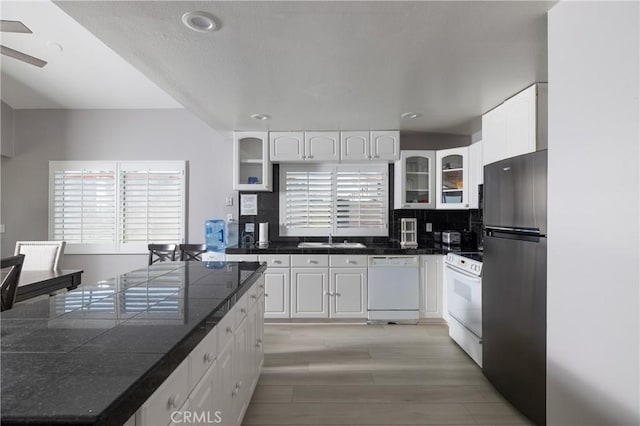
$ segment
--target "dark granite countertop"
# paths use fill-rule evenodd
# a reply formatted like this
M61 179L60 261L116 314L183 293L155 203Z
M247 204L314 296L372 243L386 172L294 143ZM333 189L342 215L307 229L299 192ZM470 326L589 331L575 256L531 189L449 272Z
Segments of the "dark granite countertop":
M214 266L201 262L173 262L158 264L131 272L94 284L85 284L72 291L32 303L21 303L0 315L1 406L0 419L3 425L18 424L52 424L101 425L122 424L134 413L219 321L241 295L255 282L266 267L256 262L224 263Z
M450 252L467 251L477 251L477 247L465 246L450 246L435 242L430 242L420 245L415 249L401 249L398 242L376 243L365 243L367 248L297 248L297 242L278 242L270 244L268 248L248 247L230 247L225 250L226 254L303 254L351 254L374 255L417 255L446 254ZM334 238L334 240L339 240L339 238Z

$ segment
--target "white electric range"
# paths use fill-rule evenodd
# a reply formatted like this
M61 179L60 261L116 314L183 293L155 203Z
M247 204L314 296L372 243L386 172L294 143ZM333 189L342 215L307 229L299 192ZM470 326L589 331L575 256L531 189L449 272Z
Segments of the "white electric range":
M482 368L482 252L459 253L448 253L445 259L445 282L447 290L447 315L450 337Z

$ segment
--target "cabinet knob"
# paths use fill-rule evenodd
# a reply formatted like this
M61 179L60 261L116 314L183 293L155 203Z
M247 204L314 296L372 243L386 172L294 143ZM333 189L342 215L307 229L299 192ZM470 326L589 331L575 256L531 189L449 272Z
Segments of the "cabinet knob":
M227 333L230 334L232 333L232 331L231 327L227 327L226 330Z
M261 285L260 283L259 288L264 289L264 285L262 283Z
M340 293L337 293L337 292L332 295L336 296L340 296Z
M283 262L279 260L272 260L272 263L276 264L280 264Z
M266 297L270 296L266 293L263 295Z
M204 356L204 360L206 363L210 363L214 361L215 357L214 357L213 353L206 353Z
M180 394L178 393L169 397L167 404L168 407L171 408L178 408L178 402L180 398Z
M307 262L307 263L311 264L315 264L319 263L317 261L312 259L308 259Z
M242 308L240 310L241 313L246 314L246 309Z
M312 159L315 157L313 155L309 155L304 158L308 159Z
M346 261L347 264L355 264L356 262L356 261L348 259Z
M326 295L331 295L331 293L327 291L323 293Z
M257 299L257 295L253 294L251 296L252 299Z

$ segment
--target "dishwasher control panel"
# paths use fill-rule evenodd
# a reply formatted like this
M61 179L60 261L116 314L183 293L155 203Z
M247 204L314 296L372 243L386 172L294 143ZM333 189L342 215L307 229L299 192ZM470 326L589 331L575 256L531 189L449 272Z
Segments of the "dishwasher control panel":
M369 267L418 267L419 265L418 256L369 256Z

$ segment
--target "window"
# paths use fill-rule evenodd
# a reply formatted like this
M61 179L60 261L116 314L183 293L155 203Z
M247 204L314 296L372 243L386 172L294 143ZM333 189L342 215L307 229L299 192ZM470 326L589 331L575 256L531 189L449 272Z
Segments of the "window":
M388 236L388 165L308 165L280 165L280 236L326 236L330 234L336 236Z
M66 253L110 253L121 252L130 253L147 252L147 243L180 243L184 241L185 229L186 179L184 161L166 162L134 162L50 161L49 239L67 241Z

